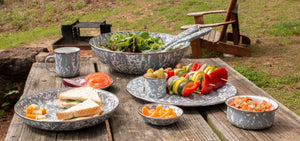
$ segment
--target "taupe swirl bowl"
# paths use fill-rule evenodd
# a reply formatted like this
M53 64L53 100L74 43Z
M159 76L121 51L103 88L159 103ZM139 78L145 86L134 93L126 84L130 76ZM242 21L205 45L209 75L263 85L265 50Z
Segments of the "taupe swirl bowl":
M173 67L181 60L185 52L189 49L190 42L188 41L181 43L182 47L179 49L175 49L171 51L164 52L146 53L139 53L121 52L113 51L103 48L99 48L101 41L108 42L108 37L113 35L113 33L107 33L105 34L99 35L92 38L89 42L94 53L99 59L102 63L106 64L113 70L121 73L132 74L140 75L145 73L149 68L156 70L160 68ZM173 35L160 33L155 33L149 32L149 34L155 37L160 37L165 43L175 38ZM138 34L142 32L118 32L121 34L127 34L131 33L131 34L135 33Z

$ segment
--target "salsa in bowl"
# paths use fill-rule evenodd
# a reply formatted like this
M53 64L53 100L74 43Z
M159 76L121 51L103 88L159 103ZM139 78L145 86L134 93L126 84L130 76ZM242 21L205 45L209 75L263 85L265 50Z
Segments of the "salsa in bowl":
M263 129L271 127L274 121L275 116L275 112L278 108L278 103L273 100L269 98L260 96L248 95L238 95L240 96L235 96L227 99L225 103L227 106L227 118L230 123L240 128L256 130Z

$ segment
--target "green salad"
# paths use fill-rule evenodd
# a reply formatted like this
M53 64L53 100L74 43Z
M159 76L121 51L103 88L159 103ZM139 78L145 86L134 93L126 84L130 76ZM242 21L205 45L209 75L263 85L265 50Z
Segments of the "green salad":
M111 36L108 37L108 42L101 42L100 47L102 47L113 51L126 52L142 53L146 53L148 51L159 50L164 48L164 43L162 39L161 38L157 38L149 34L149 32L143 32L139 34L121 34L116 32Z

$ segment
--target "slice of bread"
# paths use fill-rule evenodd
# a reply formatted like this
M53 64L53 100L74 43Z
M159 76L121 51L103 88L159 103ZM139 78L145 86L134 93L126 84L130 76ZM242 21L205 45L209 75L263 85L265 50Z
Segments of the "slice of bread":
M101 107L96 103L93 101L89 99L88 99L83 102L66 110L65 111L56 113L57 119L60 120L64 120L73 118L82 117L88 117L96 115L103 113L102 107Z
M68 108L76 105L81 102L76 101L72 102L67 102L67 100L75 100L84 101L88 99L90 99L97 103L101 108L103 104L101 99L96 91L91 87L77 87L79 88L74 88L63 92L58 94L58 97L59 99L55 101L57 107L62 108Z

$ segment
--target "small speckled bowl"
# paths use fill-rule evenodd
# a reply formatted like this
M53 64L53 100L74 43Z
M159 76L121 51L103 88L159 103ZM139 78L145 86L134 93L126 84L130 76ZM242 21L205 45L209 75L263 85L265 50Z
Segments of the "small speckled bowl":
M146 122L154 125L159 125L163 126L172 124L178 121L178 120L183 114L183 110L180 108L176 106L172 105L164 104L153 103L151 104L146 104L142 106L141 105L138 109L138 112ZM145 116L145 115L141 113L141 111L144 106L146 106L149 110L154 109L156 109L157 106L162 106L164 109L173 108L173 110L177 115L177 117L173 118L154 118L149 116Z
M236 96L228 98L225 103L227 106L227 118L230 123L240 128L254 130L258 130L267 128L271 127L274 121L275 113L275 112L278 108L278 104L273 100L269 98L265 97L250 95L238 95L240 96ZM270 111L262 111L264 112L258 111L249 111L243 110L230 106L229 104L235 97L251 97L253 101L260 103L264 100L270 103L274 106L274 109Z

